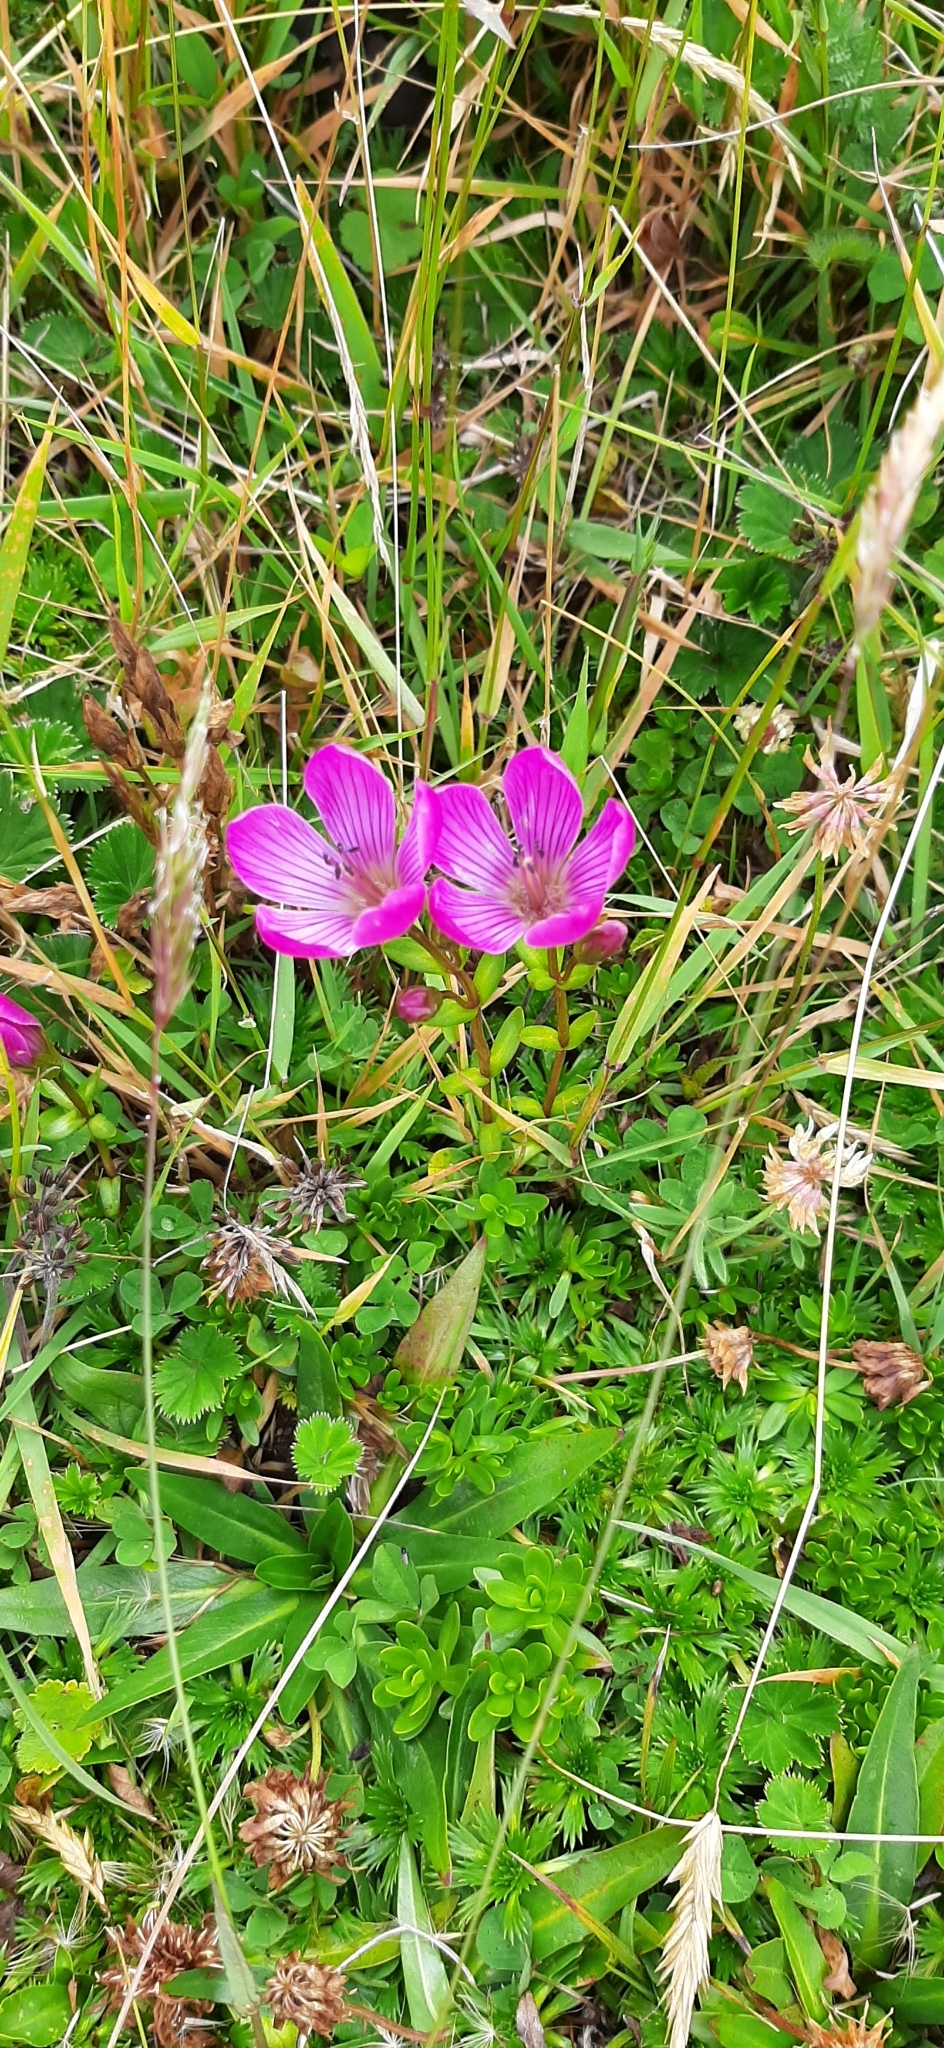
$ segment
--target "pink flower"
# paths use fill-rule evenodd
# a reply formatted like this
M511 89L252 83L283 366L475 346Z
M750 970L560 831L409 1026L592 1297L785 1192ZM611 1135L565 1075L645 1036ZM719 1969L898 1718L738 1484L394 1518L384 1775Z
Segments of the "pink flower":
M480 788L458 783L434 792L438 826L435 861L449 879L435 879L430 890L431 919L448 938L486 953L500 955L520 941L539 949L572 944L585 937L601 920L607 890L623 871L633 849L635 830L630 812L610 798L578 848L584 806L576 780L558 756L537 745L514 756L503 773L502 786L518 849L496 818Z
M435 848L436 815L430 790L418 783L411 817L398 847L394 794L384 775L372 762L341 746L329 743L311 758L304 773L305 790L321 816L327 837L282 804L266 804L238 816L226 829L227 854L236 874L251 891L287 908L258 907L255 918L260 937L276 951L302 958L345 958L364 947L386 943L403 936L422 913L426 902L425 876Z
M11 999L0 993L0 1036L7 1059L11 1065L26 1066L32 1063L39 1055L43 1048L44 1038L42 1027L35 1018Z

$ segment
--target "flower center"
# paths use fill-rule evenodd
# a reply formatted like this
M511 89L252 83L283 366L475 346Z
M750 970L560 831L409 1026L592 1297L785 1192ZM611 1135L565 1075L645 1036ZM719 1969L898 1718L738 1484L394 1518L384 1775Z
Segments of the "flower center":
M382 906L389 892L398 886L392 862L388 872L367 863L358 847L340 848L332 843L323 850L322 857L342 888L347 907L355 911Z
M539 847L533 856L516 854L514 862L515 872L510 883L509 898L514 908L534 923L565 908L566 893L561 887L559 872L551 871Z

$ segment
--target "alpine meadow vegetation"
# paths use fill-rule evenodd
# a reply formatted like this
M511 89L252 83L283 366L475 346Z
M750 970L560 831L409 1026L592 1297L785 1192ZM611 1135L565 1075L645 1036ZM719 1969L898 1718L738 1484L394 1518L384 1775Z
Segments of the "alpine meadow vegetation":
M944 795L944 206L944 16L917 0L667 0L631 15L612 0L74 0L0 0L0 1180L0 2048L687 2048L901 2048L944 2040Z

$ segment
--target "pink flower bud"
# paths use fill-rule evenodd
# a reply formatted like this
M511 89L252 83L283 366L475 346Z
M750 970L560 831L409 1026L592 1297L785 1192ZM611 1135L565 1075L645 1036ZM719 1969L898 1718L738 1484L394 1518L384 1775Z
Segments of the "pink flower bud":
M10 998L0 994L0 1036L7 1059L11 1065L28 1066L39 1057L44 1045L44 1034L39 1022Z
M575 959L581 963L595 965L614 958L624 947L628 934L628 927L618 919L607 919L598 924L575 948Z
M427 1022L436 1014L444 998L439 991L419 985L399 990L394 1005L394 1014L400 1019L412 1025L416 1025Z

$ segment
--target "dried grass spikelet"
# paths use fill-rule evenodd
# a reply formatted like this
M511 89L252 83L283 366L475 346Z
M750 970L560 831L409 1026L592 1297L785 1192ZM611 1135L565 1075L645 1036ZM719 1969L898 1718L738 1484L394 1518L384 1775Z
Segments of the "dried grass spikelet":
M866 1393L881 1411L892 1405L906 1405L931 1386L932 1381L926 1370L923 1358L903 1341L855 1340L851 1346L854 1362L863 1374Z
M240 1825L239 1838L248 1846L257 1867L270 1866L269 1889L276 1893L295 1876L315 1871L329 1877L340 1861L338 1846L343 1834L347 1803L345 1799L331 1800L326 1796L324 1775L314 1781L307 1767L301 1778L287 1768L272 1766L261 1779L245 1786L244 1795L255 1808L254 1818Z
M753 1335L747 1326L728 1326L718 1323L708 1323L703 1331L703 1342L710 1369L721 1379L723 1390L733 1381L744 1394L747 1390L748 1374L753 1362Z
M10 1809L10 1820L42 1841L58 1856L67 1875L104 1910L106 1904L104 1891L105 1873L101 1862L96 1854L89 1829L81 1836L54 1812L31 1805L16 1803Z
M712 1905L721 1901L722 1827L716 1811L711 1811L694 1824L687 1836L683 1855L669 1877L679 1885L672 1924L664 1945L659 1974L667 1983L666 1999L669 2023L669 2048L686 2048L696 1996L708 1978L710 1969L708 1945L712 1921Z
M804 2037L810 2048L881 2048L892 2019L892 2014L882 2014L876 2026L870 2026L864 2017L856 2018L836 2019L832 2025L824 2027L813 2021L806 2021Z
M642 16L622 16L619 25L629 33L645 40L675 59L684 63L701 79L709 79L730 89L740 107L745 98L753 120L781 135L784 160L798 189L803 190L803 179L799 161L789 142L787 131L778 123L775 109L761 94L748 84L742 71L733 63L720 57L703 45L688 39L684 31L669 24Z
M861 511L856 556L857 572L854 591L855 640L858 647L877 624L892 592L894 577L894 559L908 531L924 478L933 461L937 439L944 422L944 368L930 360L919 395L890 441L880 464L878 475L865 500Z
M156 1030L163 1030L181 1003L189 985L191 962L199 935L204 873L208 851L205 817L196 797L207 765L208 697L202 697L188 734L177 794L169 814L162 819L157 854L154 895L151 907L151 949L154 978L153 1010Z
M269 2008L276 2024L293 2022L298 2032L298 2048L303 2048L310 2035L328 2036L344 2017L344 1975L339 1971L302 1958L296 1950L278 1962L263 1991L263 2001Z

